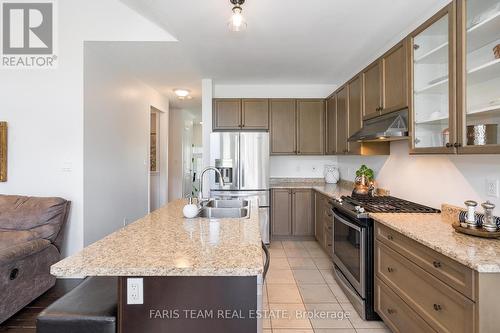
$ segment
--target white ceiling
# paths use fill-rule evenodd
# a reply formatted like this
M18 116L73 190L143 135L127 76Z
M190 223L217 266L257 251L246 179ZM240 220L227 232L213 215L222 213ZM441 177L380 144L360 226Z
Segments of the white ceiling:
M230 0L121 0L136 11L160 25L179 40L179 46L189 61L200 77L212 78L218 84L339 84L376 57L384 47L416 23L420 22L434 10L450 1L447 0L247 0L243 7L243 14L248 23L248 29L243 33L228 32L227 23L231 13Z
M243 33L230 33L226 25L231 14L231 6L228 0L120 0L176 37L178 42L99 42L99 50L115 64L127 68L134 76L170 97L172 108L186 110L198 116L201 111L201 78L212 78L215 84L257 84L334 85L342 83L374 59L406 31L424 20L450 0L247 0L243 7L243 13L248 22L248 29ZM178 101L172 91L175 88L186 88L192 90L193 100Z
M85 47L92 47L92 53L99 52L99 56L109 61L115 66L125 69L132 75L165 95L169 98L171 108L178 109L183 109L194 114L201 113L201 71L194 60L181 48L177 42L87 42ZM192 100L178 100L173 91L176 88L182 88L191 90Z

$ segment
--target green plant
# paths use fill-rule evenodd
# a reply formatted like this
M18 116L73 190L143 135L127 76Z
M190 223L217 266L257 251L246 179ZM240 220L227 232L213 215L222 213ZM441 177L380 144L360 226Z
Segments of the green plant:
M374 179L374 171L363 164L356 172L356 177L358 177L365 176L366 180L371 181L375 180Z

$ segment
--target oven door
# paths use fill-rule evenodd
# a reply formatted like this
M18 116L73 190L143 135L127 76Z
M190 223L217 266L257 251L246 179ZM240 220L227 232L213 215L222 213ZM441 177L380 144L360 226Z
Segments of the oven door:
M365 259L366 229L358 225L339 214L335 210L333 213L333 260L345 277L363 299L365 299Z

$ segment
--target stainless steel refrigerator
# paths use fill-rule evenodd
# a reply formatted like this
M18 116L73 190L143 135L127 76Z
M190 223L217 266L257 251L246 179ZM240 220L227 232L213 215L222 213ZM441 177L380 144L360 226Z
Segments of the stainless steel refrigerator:
M211 165L216 167L221 172L225 185L221 187L219 177L216 173L210 175L210 181L211 197L240 198L257 196L259 199L259 211L261 226L262 239L265 244L269 244L269 154L269 134L265 132L215 132L211 134L210 146L211 156Z

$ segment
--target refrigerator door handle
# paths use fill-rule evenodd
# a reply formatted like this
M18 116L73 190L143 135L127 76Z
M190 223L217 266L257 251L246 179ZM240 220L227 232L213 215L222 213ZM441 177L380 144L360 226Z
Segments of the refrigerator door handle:
M245 167L244 163L241 163L241 188L244 188L245 186Z

